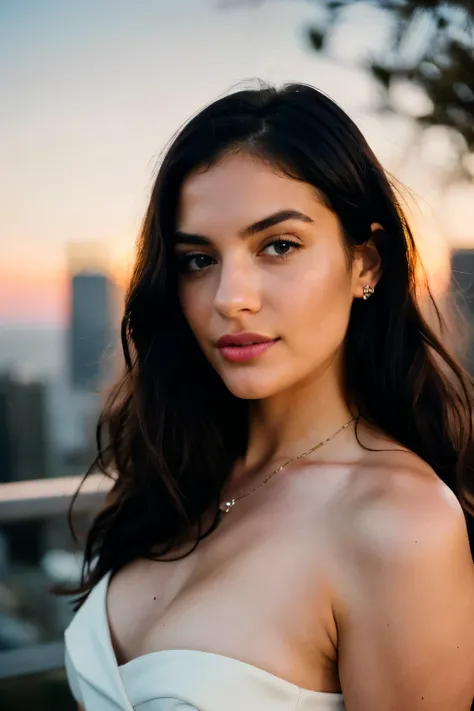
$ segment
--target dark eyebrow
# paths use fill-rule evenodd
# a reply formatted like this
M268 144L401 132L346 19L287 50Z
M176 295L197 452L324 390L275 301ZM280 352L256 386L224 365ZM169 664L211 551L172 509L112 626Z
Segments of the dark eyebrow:
M313 219L301 212L296 210L287 209L279 211L262 219L239 231L239 236L246 237L254 235L280 223L290 220L296 220L307 223L314 223ZM180 231L175 231L175 244L191 244L205 246L210 245L210 240L200 235L187 233Z

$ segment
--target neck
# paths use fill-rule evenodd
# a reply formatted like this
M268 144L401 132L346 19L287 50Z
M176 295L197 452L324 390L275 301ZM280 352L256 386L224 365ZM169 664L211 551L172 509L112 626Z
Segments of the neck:
M270 459L275 462L281 458L287 459L296 456L333 434L355 414L349 407L343 392L340 368L334 362L322 371L286 391L265 399L251 402L249 414L249 437L247 450L242 466L247 471L261 466Z

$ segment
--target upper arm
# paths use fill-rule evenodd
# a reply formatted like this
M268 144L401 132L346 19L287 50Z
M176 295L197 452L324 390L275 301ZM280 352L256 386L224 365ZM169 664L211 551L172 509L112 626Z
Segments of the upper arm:
M356 525L356 534L347 546L350 550L341 605L338 617L339 674L347 711L408 711L468 711L474 696L474 572L463 512L455 496L438 485L424 484L400 495L387 499L359 519L360 526Z

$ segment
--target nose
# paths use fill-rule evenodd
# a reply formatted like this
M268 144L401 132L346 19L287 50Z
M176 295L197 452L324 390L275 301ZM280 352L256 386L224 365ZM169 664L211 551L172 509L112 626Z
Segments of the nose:
M258 271L249 259L234 257L222 262L219 281L214 300L216 310L226 318L232 318L244 311L257 313L261 307L261 286Z

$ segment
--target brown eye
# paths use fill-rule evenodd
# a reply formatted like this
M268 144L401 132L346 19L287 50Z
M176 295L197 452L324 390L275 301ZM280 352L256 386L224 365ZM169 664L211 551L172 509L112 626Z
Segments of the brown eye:
M180 271L187 273L201 271L212 264L215 260L208 255L201 253L191 253L178 257L179 267Z
M262 251L266 251L270 248L274 249L275 254L270 254L269 256L285 257L290 253L293 248L298 249L301 247L300 243L294 241L289 239L278 239L266 245Z

